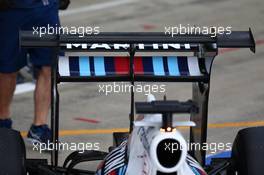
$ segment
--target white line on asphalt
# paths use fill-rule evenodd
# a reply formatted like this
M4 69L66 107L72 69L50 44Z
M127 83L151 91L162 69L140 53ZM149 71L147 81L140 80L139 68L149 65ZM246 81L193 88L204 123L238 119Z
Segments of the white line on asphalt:
M16 86L15 95L21 94L24 93L33 91L35 88L35 84L33 83L22 83L24 84L19 84Z
M99 10L103 10L104 9L113 7L126 4L131 3L133 3L138 1L140 0L117 0L113 1L104 3L94 4L96 5L91 5L84 7L77 8L73 9L70 9L66 11L60 12L60 16L65 16L74 15L79 13L88 12Z

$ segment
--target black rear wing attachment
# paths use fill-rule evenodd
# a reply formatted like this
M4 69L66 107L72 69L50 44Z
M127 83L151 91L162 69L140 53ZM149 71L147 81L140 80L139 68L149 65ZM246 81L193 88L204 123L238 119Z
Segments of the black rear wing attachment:
M59 94L57 86L61 82L100 82L121 81L130 82L133 86L135 82L191 82L193 87L192 104L196 104L199 110L189 110L191 121L196 122L196 126L190 129L190 143L206 143L207 133L208 103L210 84L210 77L212 65L214 58L218 53L218 48L250 48L251 52L255 52L255 42L251 30L247 31L234 31L230 34L223 34L213 37L210 35L176 35L172 37L163 33L142 33L138 32L126 33L101 33L97 35L89 35L82 37L75 35L49 35L47 34L40 37L28 31L24 31L20 32L20 43L21 47L27 48L48 47L54 49L54 56L52 68L52 91L51 120L52 136L54 144L58 141L59 125ZM190 153L204 166L205 160L206 152L202 150L198 150ZM132 89L131 92L130 131L132 130L134 119L134 93ZM51 154L51 161L52 165L57 166L58 160L58 150L53 150ZM59 56L61 52L65 56Z

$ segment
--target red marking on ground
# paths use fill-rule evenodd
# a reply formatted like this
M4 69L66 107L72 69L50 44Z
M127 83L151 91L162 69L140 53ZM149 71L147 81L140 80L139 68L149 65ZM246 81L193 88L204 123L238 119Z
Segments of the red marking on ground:
M151 24L143 24L142 26L144 30L151 30L156 28L156 26Z
M260 40L256 41L256 45L260 45L264 44L264 39L262 40Z
M85 122L97 124L98 123L100 123L100 121L94 119L84 118L74 118L74 120Z
M221 54L228 52L236 51L237 50L242 49L240 48L222 48L224 49L220 49L218 53Z
M219 52L219 54L223 54L223 53L235 51L240 49L242 48L223 48L225 49L220 49ZM264 43L264 39L262 40L258 40L256 41L256 45L263 45Z

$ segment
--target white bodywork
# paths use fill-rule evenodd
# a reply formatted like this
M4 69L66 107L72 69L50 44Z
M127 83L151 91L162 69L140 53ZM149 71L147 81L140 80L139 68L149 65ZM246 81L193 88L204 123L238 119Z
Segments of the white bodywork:
M161 114L153 114L151 115L145 115L142 121L135 121L134 127L128 147L128 151L129 157L128 165L126 175L144 174L145 175L156 175L158 171L162 172L167 173L177 172L177 175L200 175L198 174L207 175L202 168L192 157L187 154L187 144L180 132L178 130L174 130L174 132L164 132L160 131L161 121ZM165 139L173 139L177 140L180 144L182 153L180 158L178 164L173 167L169 168L163 167L158 161L156 152L158 143ZM175 122L174 126L195 126L194 122ZM154 101L155 97L152 95L148 95L148 102Z

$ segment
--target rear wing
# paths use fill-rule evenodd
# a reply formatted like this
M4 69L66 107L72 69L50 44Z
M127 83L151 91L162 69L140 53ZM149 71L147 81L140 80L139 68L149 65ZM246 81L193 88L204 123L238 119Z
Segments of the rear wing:
M255 42L251 30L247 31L235 31L230 34L224 34L213 37L210 35L177 35L172 37L163 33L101 33L97 35L89 35L82 37L75 35L50 35L46 34L41 37L30 32L20 32L20 45L23 47L50 47L59 49L61 51L66 52L65 56L60 58L58 62L59 81L65 82L116 81L156 81L179 82L208 82L212 63L213 57L217 55L218 48L249 48L255 53ZM129 56L108 56L117 52L123 52ZM177 53L194 53L188 56L176 54ZM147 56L143 56L142 52L152 53ZM98 56L98 52L103 53ZM169 55L164 53L170 53Z
M247 31L234 31L230 34L225 33L214 37L210 35L175 35L172 37L163 33L101 33L97 35L89 35L82 37L75 35L50 35L46 34L41 37L30 32L20 31L20 46L27 48L48 47L54 49L54 56L52 68L52 100L51 115L52 137L54 143L58 140L59 122L59 96L57 84L61 82L95 82L118 81L129 81L133 86L136 81L189 82L193 82L193 95L192 100L198 107L199 111L191 113L191 121L195 122L196 126L190 129L190 143L198 143L202 145L206 143L207 135L208 105L211 69L214 58L218 53L218 48L250 48L251 52L255 52L255 42L251 30ZM195 150L190 153L202 164L205 165L205 150ZM134 118L134 93L132 89L131 92L130 131L132 131ZM51 159L52 165L57 165L58 161L58 151L53 149ZM58 56L60 52L64 52L64 56Z

